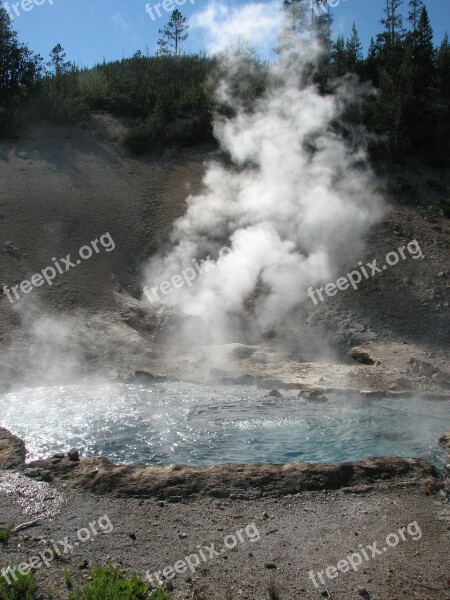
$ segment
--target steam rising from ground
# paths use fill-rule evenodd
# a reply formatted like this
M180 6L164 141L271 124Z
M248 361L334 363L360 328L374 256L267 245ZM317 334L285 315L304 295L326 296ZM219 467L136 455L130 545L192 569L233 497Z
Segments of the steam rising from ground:
M154 287L209 255L212 267L189 287L185 285L160 298L165 304L178 306L183 312L203 317L215 341L229 340L244 321L252 323L253 330L259 331L279 325L292 309L305 299L309 287L334 280L340 266L356 253L363 235L380 216L382 202L374 190L373 178L363 146L351 145L338 134L335 127L348 103L358 101L358 87L342 81L334 95L322 96L314 85L301 83L306 71L319 56L319 50L299 39L292 40L286 31L280 37L282 50L277 62L269 70L267 92L251 111L245 109L238 100L234 100L229 80L226 76L219 87L220 100L232 102L236 115L231 119L216 119L215 134L222 148L231 158L231 164L210 162L204 180L204 193L187 198L187 214L176 222L172 236L173 246L167 254L152 258L146 272L146 286ZM235 55L224 59L224 70L232 77L244 71L249 61ZM218 255L219 249L227 245L231 251ZM252 307L251 319L247 310L249 303Z

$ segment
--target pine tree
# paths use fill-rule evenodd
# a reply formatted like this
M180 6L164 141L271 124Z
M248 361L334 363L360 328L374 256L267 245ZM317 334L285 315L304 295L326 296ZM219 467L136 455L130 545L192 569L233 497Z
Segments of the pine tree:
M442 160L438 162L445 164L450 154L450 45L447 32L437 52L437 79L440 98L439 99L439 108L438 125L436 133L435 148L435 155Z
M179 56L182 52L184 42L188 39L188 35L187 31L189 27L184 16L177 9L174 10L168 23L164 28L159 30L159 32L162 36L158 41L158 55L172 55Z
M324 14L319 16L311 15L311 34L313 38L320 46L322 50L317 66L315 77L314 79L319 85L322 92L326 90L331 71L331 58L333 42L332 43L331 31L333 19L329 13Z
M379 65L380 49L379 45L375 41L372 36L369 47L367 57L364 68L364 78L372 82L377 88L379 84L379 73L378 69Z
M37 55L33 55L25 45L19 43L16 33L12 30L10 17L4 8L0 7L0 132L14 133L16 116L22 102L37 83L42 70L42 58Z
M66 92L66 88L63 84L64 76L71 72L73 67L71 63L65 61L66 55L63 47L58 43L52 50L50 54L50 60L47 64L51 69L54 75L55 79L56 94L60 95L62 90L64 96Z
M346 53L344 37L339 35L332 48L331 59L331 69L333 77L340 77L346 74L347 70L347 57Z
M352 30L351 35L346 44L346 52L347 66L348 70L354 73L359 73L363 58L362 45L357 31L355 22L353 22Z
M287 17L289 29L296 35L310 31L310 25L308 19L307 0L283 0L283 9Z
M382 48L383 58L385 62L389 63L389 69L395 68L394 63L399 63L400 56L404 39L403 18L399 11L403 4L403 0L385 0L386 4L384 9L385 17L379 21L385 28L383 33L378 35L378 42Z
M409 0L409 5L410 11L408 16L408 20L412 27L412 33L414 34L418 31L419 22L422 10L424 6L423 4L423 0Z
M437 53L437 76L440 93L444 99L450 100L450 44L448 34L446 33Z
M426 7L423 7L420 18L417 31L417 44L418 58L424 63L432 69L434 68L434 53L435 55L433 40L434 35L433 32Z
M52 50L50 54L50 61L46 64L51 68L52 68L55 75L58 78L65 74L69 69L72 63L68 62L65 62L66 54L63 47L58 43Z
M416 150L428 153L433 152L434 136L434 131L437 125L437 118L435 96L437 91L436 86L436 72L435 51L433 43L433 33L426 8L422 7L416 31L407 37L405 52L411 63L411 97L408 109L405 113L405 121L410 133L411 142Z

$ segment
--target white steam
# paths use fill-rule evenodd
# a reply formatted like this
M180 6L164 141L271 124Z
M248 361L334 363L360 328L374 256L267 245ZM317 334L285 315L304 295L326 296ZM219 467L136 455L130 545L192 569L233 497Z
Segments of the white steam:
M331 125L339 121L342 110L350 101L355 102L356 87L342 83L334 96L321 96L315 86L299 84L305 69L311 65L313 49L308 43L308 54L294 46L303 42L283 39L283 50L276 64L270 68L268 91L251 112L234 102L236 116L230 119L218 119L215 124L215 134L221 146L231 157L231 164L209 163L204 180L205 193L188 197L186 215L175 223L172 239L173 245L169 253L152 259L146 271L146 286L154 288L210 254L213 267L195 280L191 286L171 287L170 293L159 295L164 304L178 306L183 312L203 317L215 342L237 339L235 332L243 323L252 321L252 329L260 331L280 324L295 307L305 299L309 287L336 280L339 267L358 251L363 234L380 217L382 202L374 190L373 178L364 149L351 147ZM219 87L223 99L229 100L233 92L225 80ZM239 61L239 57L227 57L226 71L235 75L242 63L230 69L230 60ZM218 251L227 245L231 250L219 257ZM251 320L248 312L249 300L252 308ZM232 12L231 18L234 24L237 16Z

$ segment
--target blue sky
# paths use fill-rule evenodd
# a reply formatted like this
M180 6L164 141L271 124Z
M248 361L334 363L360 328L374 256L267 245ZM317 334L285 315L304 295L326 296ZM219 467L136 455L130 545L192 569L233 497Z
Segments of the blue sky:
M65 48L68 58L80 66L90 66L105 59L112 60L130 56L138 49L145 53L154 54L159 30L168 20L170 13L160 10L162 17L153 19L145 12L146 0L35 0L43 3L26 12L18 5L20 16L15 18L13 25L21 40L29 44L31 49L47 57L52 47L58 42ZM366 48L372 36L380 30L379 20L386 0L333 0L336 5L331 11L335 17L334 34L348 34L354 20ZM441 40L446 30L450 30L450 0L426 0L437 42ZM185 4L179 8L183 14L193 19L203 12L211 0L184 0ZM205 31L196 27L186 45L186 51L195 52L205 48ZM246 4L243 0L234 0L226 4L238 6ZM266 4L269 12L272 1L259 0L259 4ZM159 0L150 0L150 5L154 6ZM9 0L10 5L17 0Z

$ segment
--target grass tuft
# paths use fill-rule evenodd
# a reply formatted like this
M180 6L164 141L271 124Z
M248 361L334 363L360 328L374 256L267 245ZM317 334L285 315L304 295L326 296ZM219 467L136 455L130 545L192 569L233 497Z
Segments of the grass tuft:
M6 544L10 536L10 530L5 528L0 528L0 544Z
M33 574L21 575L18 571L14 571L14 578L11 574L8 578L11 583L8 583L8 581L4 576L0 576L0 596L1 600L37 600L36 586L36 582Z
M269 586L268 592L270 600L280 600L281 598L279 590L275 584L274 582L271 582Z
M92 581L80 589L69 592L69 600L160 600L171 600L171 595L160 589L151 593L150 588L135 572L128 577L115 568L102 566L94 569L90 573Z

